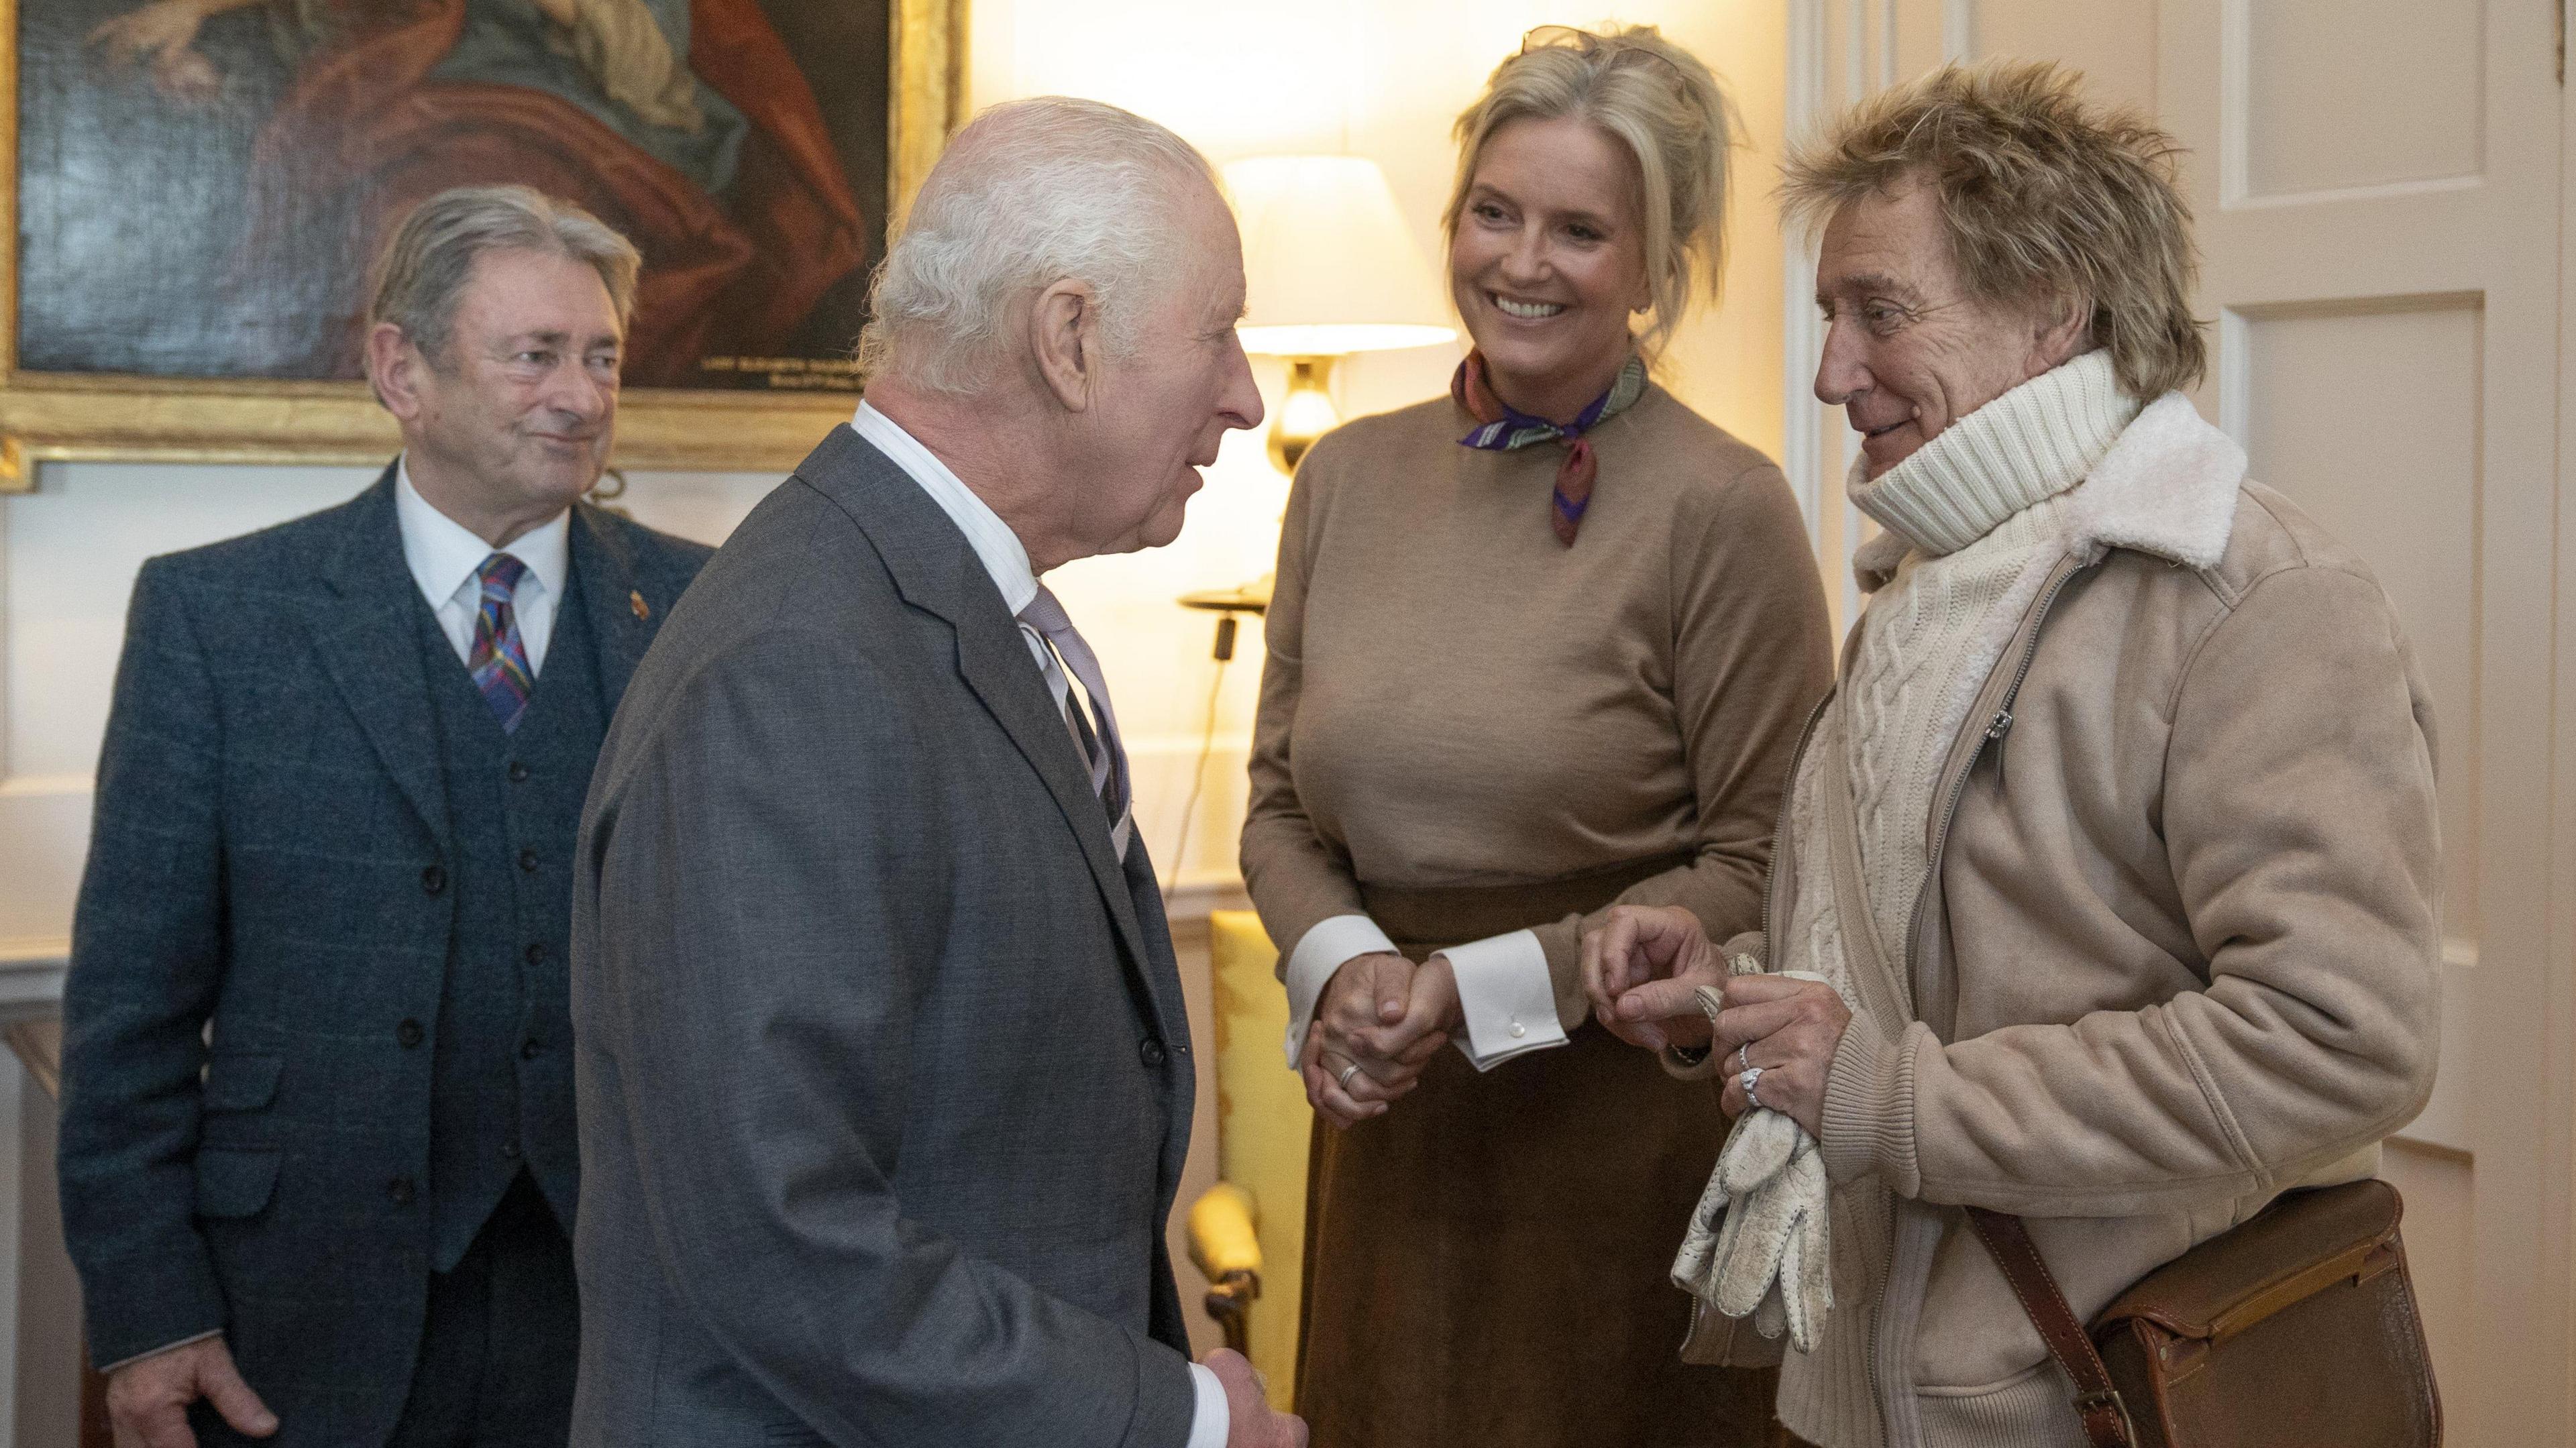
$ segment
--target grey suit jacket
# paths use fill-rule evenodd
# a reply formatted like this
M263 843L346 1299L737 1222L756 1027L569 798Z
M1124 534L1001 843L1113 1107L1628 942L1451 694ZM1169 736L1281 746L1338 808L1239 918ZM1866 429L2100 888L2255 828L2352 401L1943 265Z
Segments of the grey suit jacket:
M584 1188L575 1242L584 1303L575 1444L1126 1445L1175 1448L1186 1440L1195 1399L1163 1233L1186 1147L1194 1087L1182 998L1154 878L1140 843L1121 864L1062 717L990 579L948 517L883 454L841 427L750 516L705 571L637 672L594 776L575 875L573 995Z

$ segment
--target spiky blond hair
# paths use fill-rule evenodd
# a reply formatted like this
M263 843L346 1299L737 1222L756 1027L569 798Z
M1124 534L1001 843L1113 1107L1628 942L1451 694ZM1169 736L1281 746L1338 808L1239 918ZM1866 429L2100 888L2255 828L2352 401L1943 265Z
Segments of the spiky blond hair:
M2193 384L2205 368L2205 341L2189 307L2198 264L2189 209L2175 182L2176 141L2146 118L2125 108L2089 105L2080 94L2082 76L2048 63L2007 62L1947 67L1858 104L1793 153L1783 168L1782 202L1792 221L1817 229L1862 198L1924 183L1935 192L1953 259L1971 295L2004 305L2050 307L2074 303L2089 309L2092 343L2109 353L2123 389L2144 400Z

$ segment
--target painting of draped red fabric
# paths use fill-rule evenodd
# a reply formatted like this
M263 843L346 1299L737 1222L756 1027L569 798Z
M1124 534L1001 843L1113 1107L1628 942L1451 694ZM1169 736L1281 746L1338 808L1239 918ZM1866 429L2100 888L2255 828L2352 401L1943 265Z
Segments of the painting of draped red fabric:
M419 200L456 185L520 182L577 202L630 236L646 258L624 375L628 386L704 388L855 387L848 351L863 321L864 277L881 246L886 187L887 8L854 0L145 0L144 4L33 0L21 5L20 364L26 370L326 380L358 378L369 261L380 238Z

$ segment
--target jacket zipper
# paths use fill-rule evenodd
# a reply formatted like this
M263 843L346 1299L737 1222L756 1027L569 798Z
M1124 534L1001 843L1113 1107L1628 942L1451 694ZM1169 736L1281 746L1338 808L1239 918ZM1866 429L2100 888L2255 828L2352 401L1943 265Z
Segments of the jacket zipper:
M2046 620L2066 586L2086 567L2068 567L2050 582L2038 605L2010 685L1985 725L1978 749L1958 772L1946 794L1928 855L1926 883L1909 923L1902 965L1908 979L1919 987L1917 953L1928 909L1938 891L1938 878L1950 828L1977 760L1989 743L1999 746L2012 727L2018 694L2031 668ZM1903 1233L1901 1202L1891 1194L1888 1207L1888 1247L1874 1308L1870 1350L1864 1354L1872 1402L1880 1407L1881 1431L1892 1448L1900 1448L1898 1429L1908 1415L1898 1413L1886 1397L1882 1386L1881 1358L1895 1350L1889 1341L1894 1324L1888 1312L1895 1256ZM1924 1003L1917 988L1916 1012L1919 1019Z
M2013 711L2019 692L2031 669L2046 620L2066 586L2090 566L2067 568L2050 585L2040 601L2010 685L1983 731L1983 742L1951 782L1929 850L1926 884L1909 922L1903 963L1910 979L1916 971L1916 954L1928 909L1937 893L1936 884L1948 836L1965 789L1986 744L2000 745L2016 720Z

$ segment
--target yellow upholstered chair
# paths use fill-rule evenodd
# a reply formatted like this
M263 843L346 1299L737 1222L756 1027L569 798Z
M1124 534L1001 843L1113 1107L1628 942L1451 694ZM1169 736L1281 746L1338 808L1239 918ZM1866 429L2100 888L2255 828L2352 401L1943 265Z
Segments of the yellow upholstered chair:
M1207 1309L1266 1379L1271 1403L1283 1412L1291 1409L1301 1292L1307 1155L1312 1116L1299 1075L1285 1068L1281 1049L1287 1026L1286 1000L1275 974L1277 951L1251 911L1216 911L1210 916L1217 1087L1219 1182L1192 1206L1189 1218L1190 1254L1211 1285Z

